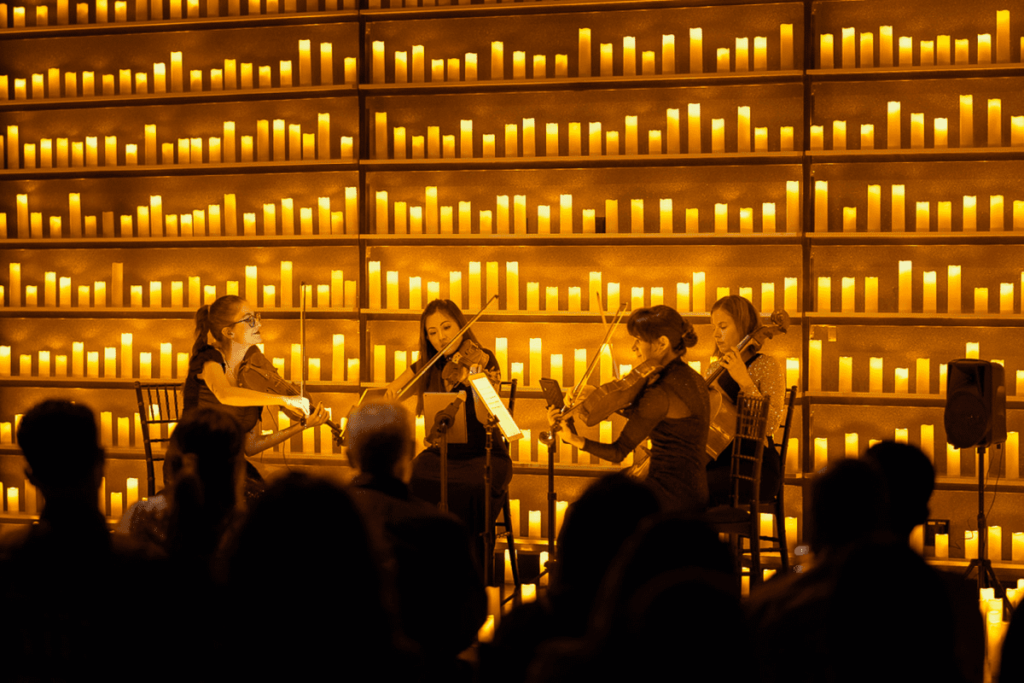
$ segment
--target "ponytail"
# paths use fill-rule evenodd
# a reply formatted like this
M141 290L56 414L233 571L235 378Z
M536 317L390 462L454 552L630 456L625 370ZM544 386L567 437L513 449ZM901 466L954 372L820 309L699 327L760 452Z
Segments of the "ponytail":
M698 340L692 324L681 316L676 310L664 305L659 305L649 308L641 308L634 311L627 322L628 333L649 343L653 342L662 336L666 336L674 351L683 355L687 349L695 346Z
M239 307L244 300L240 297L235 295L227 295L219 298L211 305L204 305L197 310L195 317L195 339L192 351L193 356L197 355L202 347L211 343L224 343L223 328L229 326L234 319Z

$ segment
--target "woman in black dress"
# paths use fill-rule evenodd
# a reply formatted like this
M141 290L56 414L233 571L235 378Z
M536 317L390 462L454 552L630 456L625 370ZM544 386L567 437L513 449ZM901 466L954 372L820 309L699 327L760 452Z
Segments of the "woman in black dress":
M423 392L464 392L468 443L448 444L448 509L466 524L473 538L477 538L494 523L512 477L512 463L500 431L496 427L492 431L491 472L491 520L484 521L484 467L488 414L485 408L478 405L467 379L470 374L480 371L486 373L496 388L501 379L499 365L492 351L482 348L472 330L462 331L468 321L457 305L449 300L438 299L429 303L420 317L420 358L388 386L384 398L394 400L399 393L430 360L455 337L460 337L442 358L437 360L411 390L417 395L417 414L423 414ZM417 497L435 503L440 502L440 452L437 446L432 445L415 457L410 489ZM474 361L468 365L457 362L460 349L468 339L477 347ZM426 415L428 430L435 416Z
M683 361L686 349L696 345L697 337L692 326L671 307L661 305L634 311L627 321L627 330L634 339L633 348L639 362L652 361L664 367L644 388L627 413L628 420L616 441L608 445L575 435L564 429L560 431L562 440L602 459L618 463L647 438L651 441L649 470L644 481L654 492L664 510L678 510L698 515L705 510L709 500L705 470L709 458L706 452L709 418L709 401L707 388L701 377ZM557 407L548 410L548 422L553 425L559 418Z
M196 312L195 342L183 391L183 413L199 407L212 407L233 415L245 436L245 456L253 455L282 442L308 428L315 427L327 420L327 413L321 403L311 412L309 400L305 397L280 395L251 390L238 385L237 372L249 349L262 342L260 314L245 300L238 296L229 295L218 298L212 305L205 305ZM287 407L307 415L304 426L297 422L286 429L267 435L262 434L260 416L264 406Z

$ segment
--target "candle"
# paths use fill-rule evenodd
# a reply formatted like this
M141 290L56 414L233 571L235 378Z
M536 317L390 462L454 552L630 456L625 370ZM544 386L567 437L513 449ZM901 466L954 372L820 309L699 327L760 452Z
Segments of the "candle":
M880 357L871 357L869 360L869 393L881 393L883 386L883 378L884 360Z
M900 127L901 103L897 101L889 101L887 107L888 107L887 130L887 148L894 149L901 147L901 132Z
M922 312L927 313L935 313L937 310L937 275L936 271L925 271L923 274L923 295Z
M898 311L901 313L912 313L912 261L908 260L901 260L898 265L899 269L898 284Z
M1000 283L1000 314L1010 314L1014 312L1014 287L1013 283Z
M1020 477L1019 462L1019 432L1013 431L1008 431L1005 448L1006 468L1006 477L1009 479L1016 479ZM1014 537L1016 541L1016 533Z
M959 101L960 103L959 144L960 148L973 147L973 95L960 95Z
M861 68L870 68L874 66L874 37L872 33L867 32L860 35L860 64Z
M84 342L73 341L72 344L72 377L84 377Z
M784 309L791 311L796 311L797 309L798 278L792 277L786 277L784 280Z
M957 314L961 312L961 265L949 265L947 273L947 313L953 314Z
M528 510L528 536L531 538L542 538L541 527L541 510Z
M977 61L979 65L984 64L991 63L991 34L978 34L978 46Z
M842 68L847 69L851 69L856 67L856 32L854 28L842 28L841 32L842 58Z
M780 69L785 70L792 70L794 66L793 24L780 24Z
M828 232L828 181L815 181L815 215L814 228L815 232Z
M996 98L988 100L988 147L998 147L1002 145L1001 118L1001 99Z
M974 307L974 314L988 314L988 288L975 288Z
M901 184L898 185L894 184L891 189L891 230L894 232L903 232L905 229L905 186Z
M913 39L906 36L900 36L898 40L899 57L898 64L900 67L913 66Z
M830 33L825 33L820 35L819 44L820 42L820 49L819 68L824 69L830 69L834 68L834 36Z
M879 31L879 64L883 67L891 67L893 64L893 30L892 26L880 26Z
M808 389L811 391L821 391L822 386L821 381L822 377L821 373L822 343L820 339L809 340L808 353Z
M716 61L717 71L720 73L728 73L730 70L730 48L717 48L716 53Z
M687 105L688 119L688 153L695 154L701 152L701 125L700 121L701 117L700 103L690 103Z
M814 471L819 472L827 466L828 462L828 439L821 437L814 437Z
M895 368L894 373L894 392L900 394L906 394L909 390L909 368Z
M873 124L861 124L861 142L860 146L861 150L874 149L874 128Z
M915 230L919 232L927 232L930 228L930 206L929 202L916 202L916 215Z
M856 433L845 433L845 449L844 456L845 458L856 459L859 454L859 435Z
M842 393L852 393L852 357L848 356L841 356L839 359L839 368L838 391Z

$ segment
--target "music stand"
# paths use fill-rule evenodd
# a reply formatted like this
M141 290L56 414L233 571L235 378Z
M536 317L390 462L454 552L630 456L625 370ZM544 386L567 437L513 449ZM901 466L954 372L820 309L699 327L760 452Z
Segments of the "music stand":
M468 439L465 404L465 393L424 392L423 396L424 406L424 415L434 415L430 436L437 435L440 451L440 501L439 506L442 511L448 512L448 495L447 450L450 443L467 443Z
M491 459L493 444L493 427L497 426L503 435L510 443L523 438L523 434L495 389L486 373L478 373L469 376L468 381L477 399L477 406L484 405L489 416L485 429L484 502L484 585L491 585L493 578L493 555L495 542L494 531L491 515Z

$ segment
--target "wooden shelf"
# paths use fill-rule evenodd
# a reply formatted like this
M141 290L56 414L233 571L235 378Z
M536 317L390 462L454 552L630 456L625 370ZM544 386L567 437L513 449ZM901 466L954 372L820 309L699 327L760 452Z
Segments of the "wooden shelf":
M390 234L386 235L374 234L361 235L360 240L372 246L445 246L449 245L484 246L500 245L517 246L618 246L637 244L677 245L694 246L700 245L711 246L751 244L756 245L788 245L799 246L802 242L801 235L794 233L755 233L749 234L704 232L700 233L630 233L514 234L424 235Z
M946 398L944 394L904 394L869 392L849 392L808 391L803 394L807 403L814 405L854 405L896 407L935 407L944 408L946 404ZM1006 398L1007 409L1024 408L1024 397Z
M802 82L804 72L796 70L716 73L692 73L627 76L544 78L403 83L377 83L359 84L358 89L368 95L472 94L502 92L514 92L555 90L567 92L587 90L605 90L611 88L700 87L730 85L752 85Z
M787 164L796 164L801 162L803 156L802 152L758 152L754 153L723 153L689 154L570 156L550 157L546 156L526 157L477 158L361 160L358 165L368 171L463 170L545 169L554 168L612 168L701 166Z
M889 313L818 313L810 312L803 314L807 324L854 325L926 326L935 327L1024 327L1024 317L1020 314L989 314L985 315L963 314Z
M78 238L0 239L0 251L7 249L101 249L207 248L243 247L318 246L356 246L359 240L358 235L308 235L252 236L234 235L236 236L180 237Z
M87 167L18 169L0 171L0 182L10 180L35 180L81 178L155 177L168 176L199 176L262 172L269 173L308 173L330 171L357 171L357 162L353 160L339 160L322 161L282 161L190 164L119 166L93 166Z
M64 377L34 377L0 377L0 387L53 387L57 388L134 390L134 381L139 381L144 384L154 382L172 382L176 379L167 379L155 378L147 379L135 378L131 379ZM306 386L311 392L334 393L358 393L363 389L362 385L355 383L338 383L323 381L307 381ZM177 378L178 382L183 382L182 378Z
M853 150L808 150L806 153L812 164L835 163L870 163L956 161L995 161L1008 160L1019 161L1024 160L1024 147L973 147L969 148L911 149L907 148L893 149Z
M78 97L47 98L0 101L0 113L18 111L35 111L57 109L118 108L154 105L188 105L200 103L233 102L255 102L268 100L325 97L357 97L357 85L342 85L281 87L171 93L159 93L140 95L105 95Z
M845 81L915 80L923 77L934 78L970 78L1016 76L1024 75L1024 64L1016 63L1003 63L1001 64L984 64L933 66L910 66L836 69L808 69L807 74L813 82Z
M1024 245L1024 230L1009 230L998 232L983 231L979 232L871 232L863 231L854 233L846 232L830 232L826 233L808 232L806 236L812 246L870 246L881 245L890 246L977 245Z

